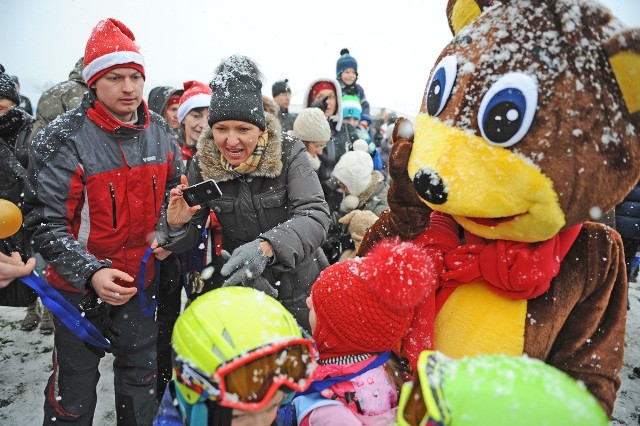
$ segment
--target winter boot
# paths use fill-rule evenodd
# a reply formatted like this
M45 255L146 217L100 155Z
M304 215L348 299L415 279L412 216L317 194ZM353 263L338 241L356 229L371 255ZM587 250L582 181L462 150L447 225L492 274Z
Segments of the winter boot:
M25 331L31 331L35 329L38 325L41 319L40 303L37 299L34 303L28 306L25 318L21 321L21 329Z
M41 334L45 335L49 335L54 332L54 328L53 317L51 311L47 308L43 306L42 311L42 320L40 324L40 330Z

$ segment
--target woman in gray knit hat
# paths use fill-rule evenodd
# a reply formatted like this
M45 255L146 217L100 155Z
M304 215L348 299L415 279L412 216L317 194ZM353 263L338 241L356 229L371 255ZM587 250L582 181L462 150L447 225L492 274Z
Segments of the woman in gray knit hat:
M305 302L312 284L328 263L320 247L325 240L330 219L329 212L318 177L310 165L304 144L299 140L287 134L282 134L278 118L264 111L262 100L262 77L256 64L245 56L230 56L219 65L211 82L212 93L208 119L209 128L204 129L198 143L197 153L181 185L172 190L167 215L169 241L163 246L168 250L179 252L194 247L211 210L215 213L222 228L222 249L232 255L220 270L222 285L242 285L254 287L273 295L293 314L300 325L309 330L308 309ZM200 206L189 207L181 194L189 186L212 178L219 186L223 196Z

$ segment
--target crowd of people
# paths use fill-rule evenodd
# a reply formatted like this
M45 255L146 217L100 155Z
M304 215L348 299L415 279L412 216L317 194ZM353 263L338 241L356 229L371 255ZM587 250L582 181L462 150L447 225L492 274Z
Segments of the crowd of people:
M347 48L338 56L335 75L310 82L299 114L290 113L291 89L287 79L274 83L270 97L263 95L263 75L254 60L237 54L220 61L209 84L188 79L181 88L156 86L142 99L147 70L131 30L119 20L107 19L97 24L68 79L41 94L34 119L29 101L19 94L18 80L0 71L0 197L21 206L25 227L2 240L0 283L4 305L6 289L22 285L17 278L36 271L73 306L78 307L111 344L105 348L87 343L29 294L29 300L12 302L27 307L23 330L54 334L53 370L45 389L44 424L93 424L100 360L108 350L114 354L115 410L118 424L157 425L359 424L393 424L399 417L407 424L423 424L430 402L423 372L433 367L416 340L420 327L418 303L437 287L433 264L412 242L380 242L363 259L354 256L366 231L387 208L388 166L395 116L373 119L364 89L358 84L358 64ZM607 417L589 393L572 382L562 384L590 420L606 424ZM194 206L184 197L191 187L213 179L222 193ZM560 407L546 411L552 420L569 414ZM634 236L628 250L634 253L639 240Z
M98 362L106 350L113 352L116 407L118 423L150 424L176 366L170 338L183 308L182 293L187 292L189 303L217 288L240 285L254 287L276 298L306 333L311 331L307 301L313 284L330 262L334 264L352 241L347 226L337 221L353 209L374 211L386 205L385 179L379 164L374 171L374 158L379 158L363 89L357 83L357 61L344 49L336 64L336 78L319 79L311 84L304 109L298 116L288 111L292 93L287 79L272 84L272 98L262 95L262 73L251 59L237 55L226 59L218 67L210 84L187 80L182 88L159 86L150 90L146 103L142 96L147 71L131 30L113 18L96 25L80 58L66 80L46 91L39 100L35 119L28 100L19 94L17 78L1 74L2 138L4 183L10 184L0 196L18 205L24 214L24 227L3 241L2 287L22 286L14 277L27 275L32 269L94 323L112 345L101 349L83 342L31 294L21 328L54 335L54 372L46 386L45 422L91 424L97 396ZM210 179L217 181L223 196L203 206L187 206L181 193L189 186ZM359 167L333 175L342 154L356 154ZM330 226L344 240L339 252L325 243ZM347 95L351 106L344 109L340 106ZM378 145L385 128L378 128ZM334 200L334 210L325 200ZM338 170L350 168L346 162Z

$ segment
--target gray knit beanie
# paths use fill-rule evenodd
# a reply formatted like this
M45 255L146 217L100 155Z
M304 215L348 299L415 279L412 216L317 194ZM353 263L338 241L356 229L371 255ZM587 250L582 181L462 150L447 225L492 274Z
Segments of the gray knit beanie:
M331 135L331 130L327 119L323 112L319 108L311 107L302 110L297 117L293 126L293 136L305 142L328 142Z
M208 124L212 126L219 121L232 120L244 121L255 125L264 131L266 127L266 122L262 100L262 75L257 66L252 60L245 56L234 55L222 61L216 70L210 85L212 92L208 118Z

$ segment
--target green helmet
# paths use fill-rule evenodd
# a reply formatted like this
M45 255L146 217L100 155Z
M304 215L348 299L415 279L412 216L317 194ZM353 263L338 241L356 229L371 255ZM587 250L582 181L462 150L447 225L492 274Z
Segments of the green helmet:
M301 338L302 333L292 315L276 300L262 292L246 287L230 286L211 291L197 298L179 317L175 324L172 335L173 359L174 371L182 371L187 367L190 371L191 376L176 375L177 388L189 404L194 404L204 392L200 385L207 387L212 381L215 387L215 372L220 366L248 352L276 343ZM207 393L210 399L214 399L215 391ZM193 375L198 383L194 386ZM197 378L202 375L203 381Z
M402 389L397 419L399 425L409 425L420 422L427 415L432 424L451 426L500 425L608 425L608 417L598 402L582 383L575 380L556 368L537 359L504 355L483 355L454 359L449 358L438 352L424 351L418 359L417 372L420 389L413 389L413 383L406 383Z

